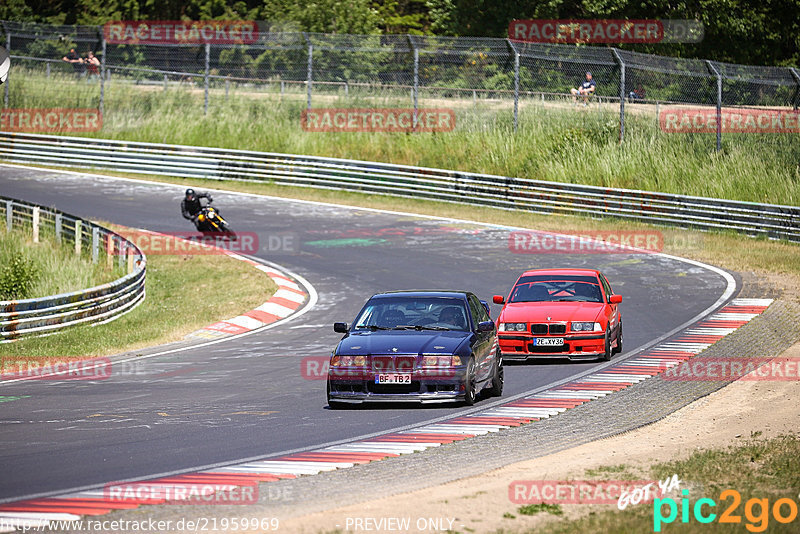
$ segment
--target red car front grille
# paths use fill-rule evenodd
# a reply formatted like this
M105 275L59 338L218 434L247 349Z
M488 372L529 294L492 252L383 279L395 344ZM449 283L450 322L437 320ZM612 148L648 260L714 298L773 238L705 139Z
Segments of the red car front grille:
M565 334L566 332L566 324L550 324L549 327L549 333L552 335L556 335Z
M537 323L533 323L531 326L531 333L535 335L547 335L548 333L551 335L562 335L566 333L566 324L562 323L553 324Z

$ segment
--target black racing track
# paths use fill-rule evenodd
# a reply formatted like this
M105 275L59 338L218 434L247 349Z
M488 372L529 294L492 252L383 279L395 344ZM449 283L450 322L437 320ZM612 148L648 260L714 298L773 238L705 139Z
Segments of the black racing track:
M522 269L561 266L601 268L618 293L622 294L626 353L666 333L712 305L728 285L719 273L659 255L606 254L540 255L510 253L506 229L419 217L219 192L214 201L237 231L258 232L263 249L256 256L273 261L306 278L318 290L319 302L310 312L280 327L209 346L193 348L140 361L138 374L113 373L109 379L94 381L37 380L0 385L0 395L29 397L0 404L0 501L170 472L286 451L423 422L463 410L457 407L418 408L395 406L333 412L326 408L324 381L301 377L301 358L327 355L340 337L330 328L334 321L350 321L368 296L383 290L415 288L465 288L490 301L493 294L505 294ZM0 193L90 218L159 231L187 231L193 228L179 216L182 187L0 166ZM506 370L506 397L542 386L588 369L598 364L557 362L511 366ZM288 235L299 241L299 253L265 251L270 237ZM492 305L493 318L500 308Z

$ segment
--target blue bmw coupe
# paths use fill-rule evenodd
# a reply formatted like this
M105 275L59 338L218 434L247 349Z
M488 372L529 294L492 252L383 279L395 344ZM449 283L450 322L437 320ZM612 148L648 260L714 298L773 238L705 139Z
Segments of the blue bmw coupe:
M492 397L501 395L503 388L503 367L498 347L495 325L488 313L486 304L473 294L465 291L397 291L377 294L369 299L352 324L334 323L334 331L345 334L331 355L327 383L327 395L330 408L339 408L349 403L361 403L367 401L417 401L426 403L456 401L472 406L484 388Z

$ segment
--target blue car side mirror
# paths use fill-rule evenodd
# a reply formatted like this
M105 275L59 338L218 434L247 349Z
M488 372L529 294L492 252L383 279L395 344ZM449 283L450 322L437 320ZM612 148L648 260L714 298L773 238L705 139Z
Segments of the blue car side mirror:
M347 323L338 322L333 325L334 332L341 333L347 333L348 331L348 327Z
M489 332L494 331L495 327L495 325L493 321L485 321L478 323L478 324L477 328L479 332Z

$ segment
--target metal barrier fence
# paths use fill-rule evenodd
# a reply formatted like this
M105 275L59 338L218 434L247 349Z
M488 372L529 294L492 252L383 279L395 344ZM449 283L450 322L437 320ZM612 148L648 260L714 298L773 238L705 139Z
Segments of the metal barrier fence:
M263 32L256 43L245 45L107 44L101 26L62 26L0 21L5 46L11 51L15 69L26 68L51 75L51 70L82 77L88 72L59 59L71 48L96 51L101 62L96 78L100 90L96 94L97 107L104 111L109 77L152 86L183 84L203 90L205 112L209 108L212 88L228 93L232 86L249 89L267 86L304 89L307 107L311 107L313 94L362 92L371 95L389 93L406 95L415 109L427 99L493 97L507 104L515 129L519 121L520 96L560 95L569 99L569 90L582 82L585 71L591 71L597 84L597 97L619 105L620 141L625 134L626 103L649 104L695 104L709 106L766 106L798 109L800 102L800 72L795 68L738 65L706 60L666 57L605 47L520 42L497 38L443 37L403 35L356 35L295 32ZM27 92L42 91L41 101L57 102L58 84L45 84L38 88L26 87ZM13 71L5 88L5 106L9 108L9 86L15 82ZM722 136L718 129L717 149Z
M521 210L535 213L611 217L706 230L730 230L747 234L800 242L800 207L765 204L554 182L381 163L319 157L224 149L41 135L0 133L0 160L18 163L109 170L132 173L208 179L268 182L280 185L312 187L409 197Z
M54 209L22 201L0 196L0 213L4 214L1 221L7 232L21 226L31 230L34 241L38 241L43 230L52 231L53 238L59 243L70 242L78 256L88 251L95 263L100 261L101 251L110 265L115 260L121 268L127 268L127 274L111 282L88 289L47 297L8 301L0 301L0 343L16 340L24 336L49 334L75 325L112 320L136 307L145 297L146 257L136 245L118 234L101 226Z

